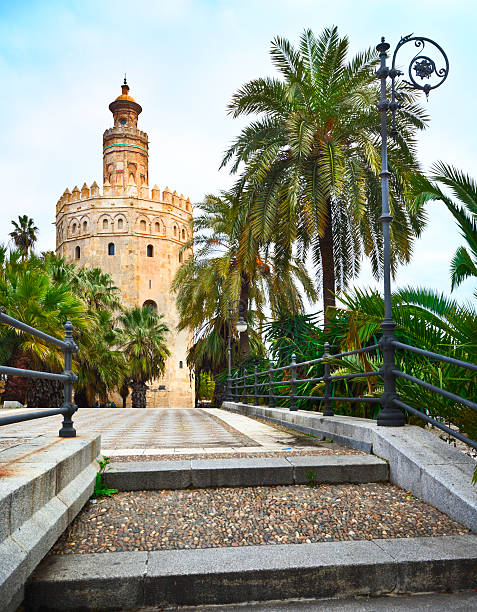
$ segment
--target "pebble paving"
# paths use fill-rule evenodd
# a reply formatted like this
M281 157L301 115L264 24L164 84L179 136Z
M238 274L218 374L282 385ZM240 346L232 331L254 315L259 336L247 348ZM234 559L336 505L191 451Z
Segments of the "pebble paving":
M409 537L466 534L470 531L444 514L391 484L373 484L355 485L288 486L161 491L124 492L88 503L52 550L51 554L93 553L242 546Z
M362 451L342 447L338 445L332 445L328 448L306 448L301 450L257 451L252 451L244 452L236 451L224 453L220 452L208 453L197 453L191 454L183 453L179 453L163 455L158 454L156 455L134 455L114 456L110 458L111 462L150 461L167 461L182 460L205 459L258 458L281 457L328 455L360 455L367 454Z

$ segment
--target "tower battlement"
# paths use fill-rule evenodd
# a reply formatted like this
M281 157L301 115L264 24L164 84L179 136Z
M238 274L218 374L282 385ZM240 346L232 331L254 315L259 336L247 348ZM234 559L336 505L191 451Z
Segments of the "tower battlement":
M56 242L57 254L78 265L100 268L111 275L114 283L120 290L123 304L128 307L146 304L163 314L170 331L167 343L172 354L166 364L166 372L163 379L153 382L156 393L148 393L148 404L158 407L192 407L194 403L194 385L186 366L187 351L193 339L187 331L177 332L178 317L174 296L169 287L180 265L191 253L185 246L192 238L192 204L189 198L166 186L162 190L155 184L150 190L148 174L148 134L137 128L138 117L143 108L129 95L129 86L124 82L121 95L109 105L114 121L114 127L106 129L103 135L103 183L101 188L95 180L89 187L85 182L81 187L66 188L56 205Z

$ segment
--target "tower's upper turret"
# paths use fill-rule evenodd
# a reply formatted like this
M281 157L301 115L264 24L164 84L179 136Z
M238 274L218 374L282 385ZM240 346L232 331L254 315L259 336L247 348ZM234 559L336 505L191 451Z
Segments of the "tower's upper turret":
M148 186L148 135L137 128L138 115L142 112L142 107L129 94L129 87L125 78L122 87L122 93L108 106L114 117L114 127L105 131L103 137L103 182L108 181L111 186L116 189L127 189L128 185Z
M137 128L138 115L142 112L142 107L135 101L133 97L129 96L129 88L125 76L122 86L122 94L115 99L109 106L110 111L113 113L114 121L114 127L130 127Z

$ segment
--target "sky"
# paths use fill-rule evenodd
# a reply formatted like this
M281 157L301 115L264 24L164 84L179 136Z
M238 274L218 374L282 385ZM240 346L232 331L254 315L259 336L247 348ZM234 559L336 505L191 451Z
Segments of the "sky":
M227 116L226 107L236 89L253 78L276 75L269 56L270 41L278 34L296 43L302 30L309 27L317 34L325 27L337 24L340 34L349 36L351 54L377 44L384 35L393 48L402 36L412 32L435 39L445 50L450 60L450 77L423 103L431 118L430 127L419 136L419 156L426 171L437 160L445 161L477 177L477 162L475 105L477 86L474 76L477 62L477 2L461 0L432 0L388 2L367 0L136 0L132 3L124 0L0 0L0 143L1 214L0 243L8 242L12 219L23 213L32 217L39 228L38 250L52 250L55 246L55 204L65 189L102 181L102 133L113 124L108 105L119 94L122 80L126 72L131 95L144 107L138 123L150 138L149 186L169 187L199 203L205 194L229 188L234 180L226 170L218 171L222 154L246 122ZM436 203L428 207L429 224L415 247L411 264L399 268L394 286L424 286L450 294L449 261L463 240L444 204ZM451 294L461 301L471 300L476 283L469 279ZM377 286L365 264L356 286Z

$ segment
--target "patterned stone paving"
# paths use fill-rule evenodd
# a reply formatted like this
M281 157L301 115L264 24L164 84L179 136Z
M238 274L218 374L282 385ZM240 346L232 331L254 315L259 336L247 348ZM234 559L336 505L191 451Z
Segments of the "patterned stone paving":
M102 433L102 447L105 451L117 449L140 449L153 448L157 449L192 448L215 448L256 447L257 443L216 416L200 409L107 409L86 408L78 410L74 417L75 428L80 436L82 431ZM1 427L0 435L17 436L46 434L56 435L61 425L61 417L57 416ZM2 416L12 413L14 411L1 411Z

